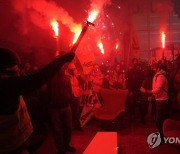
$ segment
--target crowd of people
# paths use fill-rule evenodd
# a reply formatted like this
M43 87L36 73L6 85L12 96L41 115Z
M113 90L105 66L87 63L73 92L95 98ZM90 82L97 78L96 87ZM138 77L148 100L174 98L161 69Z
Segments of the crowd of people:
M112 66L108 63L101 65L95 64L91 73L90 77L93 83L109 89L128 89L128 94L126 103L126 107L128 115L130 120L133 121L136 117L137 112L139 112L140 118L142 123L145 124L146 122L146 117L148 110L149 105L151 105L151 114L158 129L161 137L162 141L164 140L163 128L163 124L165 120L171 117L178 119L180 118L179 112L180 108L180 101L179 97L180 89L180 57L178 54L176 60L172 62L164 59L158 61L155 59L149 63L140 63L138 59L134 58L131 65L126 69L125 69L123 61Z
M35 142L34 144L26 146L30 136L34 136L34 133L43 131L39 127L46 127L46 123L50 123L57 150L57 153L62 154L68 152L76 153L76 149L70 145L72 129L76 129L79 131L83 131L79 120L82 108L82 97L83 89L88 82L88 87L93 88L94 85L111 90L128 90L128 94L126 104L126 111L130 121L134 121L138 110L142 124L145 124L149 105L151 104L152 107L151 112L161 136L163 139L164 134L162 129L164 121L175 113L179 113L180 107L180 56L177 56L176 61L171 62L164 59L160 61L155 60L150 63L141 63L138 59L134 58L129 66L126 66L124 61L117 62L112 65L111 61L105 61L100 64L96 63L93 66L92 70L88 75L84 76L81 75L74 63L72 63L74 57L74 53L67 53L58 57L46 66L43 68L39 69L35 66L31 66L30 62L26 62L24 65L20 64L20 60L16 53L8 49L0 48L0 97L2 101L0 105L0 153L22 153L24 150L33 151ZM98 97L100 101L103 101L101 94L96 91ZM120 99L118 103L122 103ZM41 140L37 143L40 144ZM173 116L177 118L179 116Z

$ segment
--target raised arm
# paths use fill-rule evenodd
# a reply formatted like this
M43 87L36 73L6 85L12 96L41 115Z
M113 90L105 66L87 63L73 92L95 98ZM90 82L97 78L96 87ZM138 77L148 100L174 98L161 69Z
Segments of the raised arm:
M20 95L34 90L38 88L56 74L56 73L65 63L70 62L72 61L75 55L73 52L71 52L58 57L50 63L43 68L38 71L38 72L31 75L24 76L18 77L12 77L4 78L0 80L0 90L3 94L7 94Z

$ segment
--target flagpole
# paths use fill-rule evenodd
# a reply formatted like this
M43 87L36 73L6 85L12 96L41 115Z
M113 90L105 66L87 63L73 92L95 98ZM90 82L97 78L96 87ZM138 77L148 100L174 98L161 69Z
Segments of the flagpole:
M59 54L59 34L56 38L56 55L54 56L58 56Z
M70 51L73 52L75 52L81 41L87 30L90 25L94 26L95 25L87 20L87 22L85 26L83 28L76 42L73 46Z

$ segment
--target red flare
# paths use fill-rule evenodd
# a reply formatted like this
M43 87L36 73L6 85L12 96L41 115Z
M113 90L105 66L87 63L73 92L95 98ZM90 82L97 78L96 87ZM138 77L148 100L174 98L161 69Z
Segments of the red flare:
M57 22L54 18L53 21L52 19L50 24L55 34L55 38L57 38L59 35L59 25L58 20Z
M162 48L165 48L165 40L166 36L164 32L162 32L161 35Z
M115 50L118 50L119 46L117 43L115 48L117 49Z
M87 21L88 19L88 21L93 23L97 17L99 13L99 11L95 9L91 11L89 15Z
M99 48L102 54L104 54L104 48L102 42L99 42L97 45Z

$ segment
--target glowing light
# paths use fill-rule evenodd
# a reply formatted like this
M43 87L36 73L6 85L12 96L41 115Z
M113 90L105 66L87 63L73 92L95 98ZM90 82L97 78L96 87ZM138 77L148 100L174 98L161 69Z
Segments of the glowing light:
M97 45L99 48L102 54L104 54L104 48L102 42L99 42Z
M106 27L106 25L103 25L102 28L105 29Z
M89 15L87 20L90 22L94 22L97 17L99 13L99 11L94 9L94 10L91 11Z
M74 34L73 44L75 44L80 34L80 32L78 32Z
M73 28L74 33L73 42L71 43L75 44L81 32L82 28L82 26L80 25Z
M162 48L165 48L165 40L166 36L164 32L162 32L161 35Z
M117 43L115 49L116 47L116 51L119 47L119 45Z
M55 34L55 37L58 37L59 35L59 23L54 19L52 20L51 20L50 24Z

